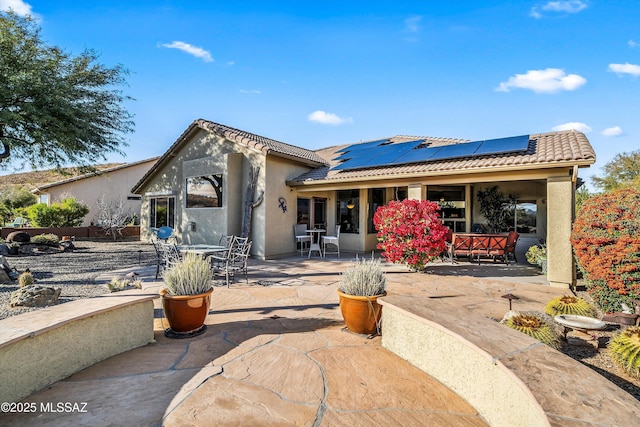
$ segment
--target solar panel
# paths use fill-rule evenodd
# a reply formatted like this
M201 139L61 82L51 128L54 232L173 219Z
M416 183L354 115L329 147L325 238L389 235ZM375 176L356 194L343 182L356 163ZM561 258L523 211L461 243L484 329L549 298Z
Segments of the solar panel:
M425 140L419 140L393 144L383 144L386 140L374 141L361 144L355 144L345 148L340 156L336 160L347 160L331 169L338 170L354 169L443 160L449 159L490 155L526 151L529 145L529 135L511 137L481 141L477 141L444 145L439 147L417 148Z
M480 147L476 150L475 155L484 155L508 153L518 151L524 151L528 149L529 141L529 135L518 136L489 140L484 141Z
M354 150L365 149L366 149L380 145L389 142L389 139L380 139L382 140L369 141L369 142L354 144L348 146L341 149L337 151L342 153Z

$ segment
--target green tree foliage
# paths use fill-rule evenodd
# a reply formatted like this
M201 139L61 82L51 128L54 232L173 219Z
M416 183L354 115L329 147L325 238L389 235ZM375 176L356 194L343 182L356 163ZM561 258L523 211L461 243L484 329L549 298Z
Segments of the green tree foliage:
M513 209L516 199L516 195L506 195L499 190L497 185L477 192L477 198L479 202L479 208L480 212L486 219L488 225L492 232L499 232L507 227L507 219Z
M632 186L640 190L640 150L627 153L622 153L617 155L603 167L605 173L603 177L592 176L593 184L600 189L607 191L612 191L627 186Z
M19 159L27 163L33 168L52 166L59 169L66 164L90 165L101 159L106 160L106 153L114 152L122 154L120 147L127 145L123 135L133 130L132 116L121 104L130 99L115 88L125 83L124 77L128 72L120 65L110 68L96 62L98 55L93 50L86 50L78 56L73 56L57 47L46 45L40 36L40 29L32 18L19 16L12 12L0 13L0 142L5 150L0 155L0 160Z
M0 216L4 222L10 221L17 216L20 216L21 208L25 208L36 203L37 199L35 195L32 194L26 186L8 186L0 190Z
M26 211L29 218L33 226L38 227L68 227L78 226L82 224L84 217L89 213L89 206L80 203L74 198L64 198L61 202L48 205L41 203L30 206Z
M579 189L576 190L575 195L575 208L576 212L579 211L582 206L586 200L590 198L593 194L591 194L586 186L582 185Z

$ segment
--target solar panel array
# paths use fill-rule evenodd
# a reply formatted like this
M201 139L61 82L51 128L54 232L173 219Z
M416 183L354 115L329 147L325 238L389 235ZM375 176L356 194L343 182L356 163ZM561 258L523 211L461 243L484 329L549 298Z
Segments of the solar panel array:
M434 147L420 147L425 141L420 140L391 144L389 139L375 141L359 144L354 144L339 150L341 154L335 159L343 162L332 168L334 170L347 170L415 163L427 162L458 158L473 157L512 153L526 151L529 146L529 135L522 135L513 137L453 144Z

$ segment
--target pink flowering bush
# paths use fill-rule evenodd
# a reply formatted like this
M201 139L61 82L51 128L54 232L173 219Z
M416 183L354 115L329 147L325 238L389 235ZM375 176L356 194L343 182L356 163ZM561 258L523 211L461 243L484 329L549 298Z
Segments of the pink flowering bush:
M447 229L442 223L438 212L439 208L437 203L424 200L414 200L406 199L402 201L392 201L387 205L379 207L375 213L374 220L379 242L377 248L383 250L382 256L394 263L403 263L415 270L423 270L428 262L438 257L445 249Z

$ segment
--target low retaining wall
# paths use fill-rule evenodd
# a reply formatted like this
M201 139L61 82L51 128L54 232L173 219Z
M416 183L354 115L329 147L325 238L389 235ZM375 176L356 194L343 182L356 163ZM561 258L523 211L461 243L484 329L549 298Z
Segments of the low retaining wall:
M137 290L109 294L95 298L73 301L0 320L0 402L15 402L51 384L100 361L128 350L148 344L154 340L153 327L154 310L153 301L159 295Z
M4 227L0 228L0 235L4 240L13 231L27 232L32 237L36 235L52 233L60 237L65 236L75 236L76 239L113 239L113 236L107 236L102 228L95 226L84 226L80 227L54 227L50 228L34 227L24 227L20 228ZM140 226L128 226L122 230L122 236L118 239L136 240L140 240Z
M382 325L382 345L438 380L469 402L492 426L558 426L627 425L634 420L640 420L640 402L588 367L526 335L486 318L480 317L463 308L454 307L441 300L405 295L390 295L378 300L383 306Z

